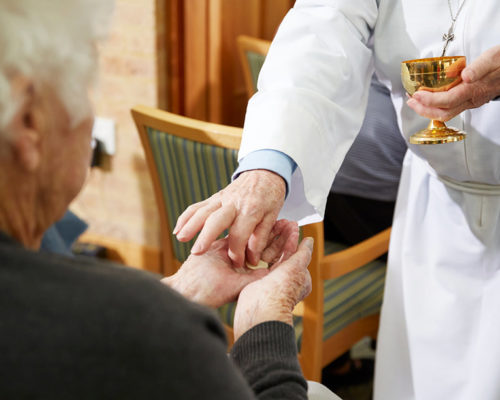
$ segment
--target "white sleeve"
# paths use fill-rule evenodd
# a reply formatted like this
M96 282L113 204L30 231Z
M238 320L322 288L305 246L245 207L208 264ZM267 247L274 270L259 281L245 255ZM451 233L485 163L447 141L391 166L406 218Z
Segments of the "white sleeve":
M372 57L368 42L377 18L377 0L297 0L294 7L287 15L280 26L259 76L258 91L251 99L248 105L239 159L253 151L266 148L280 151L290 156L299 165L292 177L291 190L279 218L295 219L302 224L320 221L323 216L327 196L335 175L361 126L364 117L373 68Z

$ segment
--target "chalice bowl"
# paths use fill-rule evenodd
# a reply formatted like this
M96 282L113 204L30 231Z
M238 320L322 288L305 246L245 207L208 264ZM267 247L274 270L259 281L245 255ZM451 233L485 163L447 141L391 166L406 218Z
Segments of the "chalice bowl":
M456 56L454 57L440 57L419 59L404 61L401 64L401 74L403 86L411 96L418 90L424 90L434 92L446 91L462 82L461 76L461 72L465 67L467 59L463 56ZM448 143L460 141L465 138L465 132L459 130L451 127L447 127L444 122L437 120L431 120L427 128L416 133L410 137L410 143L415 144L435 144Z

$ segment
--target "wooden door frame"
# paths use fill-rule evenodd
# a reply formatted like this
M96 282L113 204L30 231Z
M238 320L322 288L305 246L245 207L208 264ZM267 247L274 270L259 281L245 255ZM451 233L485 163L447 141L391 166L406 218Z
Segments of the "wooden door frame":
M159 84L164 87L159 89L160 107L174 113L212 122L223 123L222 100L223 95L220 81L224 66L219 56L212 56L222 52L224 48L223 28L219 22L223 20L224 9L227 5L226 0L157 0L158 46L159 53L165 53L164 57L158 57ZM253 35L267 40L271 39L278 24L284 14L283 10L292 7L295 0L254 0L258 15Z

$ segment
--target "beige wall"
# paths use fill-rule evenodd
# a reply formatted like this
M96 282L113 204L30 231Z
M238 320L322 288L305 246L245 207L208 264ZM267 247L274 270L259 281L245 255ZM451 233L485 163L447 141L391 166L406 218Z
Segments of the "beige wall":
M130 114L130 108L139 103L154 106L158 106L158 95L157 60L158 54L156 50L155 0L116 0L116 8L109 39L101 48L101 58L100 83L93 94L96 115L114 119L116 123L116 155L111 158L106 170L92 168L86 186L70 208L90 224L89 232L124 241L155 246L159 244L159 226L156 220L156 205L140 141Z
M183 41L184 51L177 55L177 62L185 63L185 70L170 70L170 84L181 76L185 81L185 86L178 89L180 98L190 99L193 90L199 88L190 81L204 79L202 86L206 91L214 85L213 74L207 77L206 59L202 59L201 70L195 70L196 64L189 56L193 54L200 58L199 52L188 52L195 46L208 46L206 31L199 34L200 29L209 28L216 43L211 43L213 58L225 56L225 62L231 61L234 71L230 74L225 70L211 69L229 82L229 87L217 86L216 95L210 98L210 107L222 106L221 115L236 115L233 102L240 97L241 121L246 101L243 85L243 78L236 52L235 41L237 34L244 33L270 39L281 19L292 4L292 0L115 0L116 8L108 41L101 48L101 63L100 84L93 93L96 115L114 119L116 123L116 154L108 160L106 169L92 168L86 187L70 208L91 225L87 233L117 242L122 248L147 247L156 258L159 245L159 226L155 200L141 144L129 111L137 103L165 109L167 92L167 46L180 47L179 40ZM172 8L184 9L184 23L177 32L173 27L180 23ZM196 14L209 11L207 15L203 14L204 26L196 26ZM220 44L227 44L229 54L215 52L222 49ZM236 124L237 120L225 120L221 122ZM170 93L174 105L175 95Z

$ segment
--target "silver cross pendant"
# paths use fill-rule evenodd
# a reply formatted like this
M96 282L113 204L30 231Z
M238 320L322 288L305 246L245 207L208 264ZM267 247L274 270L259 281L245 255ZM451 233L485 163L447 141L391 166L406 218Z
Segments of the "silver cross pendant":
M454 26L452 25L449 30L448 33L443 34L442 40L446 42L444 45L443 51L441 57L444 57L449 42L454 40L454 34L453 30Z

